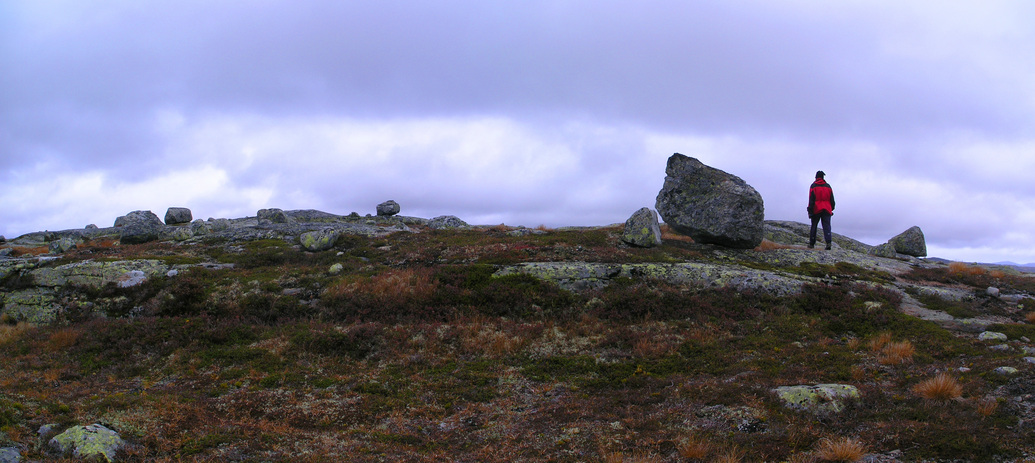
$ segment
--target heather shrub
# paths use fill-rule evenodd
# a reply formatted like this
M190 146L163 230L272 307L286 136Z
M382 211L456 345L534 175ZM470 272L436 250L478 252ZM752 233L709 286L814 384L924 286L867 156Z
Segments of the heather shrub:
M434 277L438 290L435 296L435 304L441 307L449 307L460 313L477 313L482 315L521 318L551 315L549 316L566 318L574 315L570 309L580 301L580 296L560 288L555 284L526 275L518 274L499 277L493 276L494 267L486 265L472 265L468 266L444 266L436 269Z
M343 329L332 326L306 325L291 335L290 340L293 347L298 350L323 355L344 355L357 359L363 359L382 346L384 341L383 339L384 327L377 323L362 323Z

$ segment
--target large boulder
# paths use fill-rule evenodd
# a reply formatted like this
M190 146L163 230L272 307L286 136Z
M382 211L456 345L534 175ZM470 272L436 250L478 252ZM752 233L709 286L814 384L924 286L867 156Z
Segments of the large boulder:
M397 214L401 211L401 207L395 200L389 200L378 205L376 209L378 216L392 216Z
M914 226L889 240L888 243L894 248L895 252L915 257L927 257L927 251L925 238L921 229L917 226Z
M340 231L330 228L308 232L301 234L299 238L300 243L307 251L316 252L325 251L331 249L340 235Z
M260 223L266 222L273 223L288 223L292 221L282 209L276 208L270 208L268 209L261 209L257 211L257 217Z
M764 236L764 205L761 195L752 187L740 178L704 164L694 158L675 153L668 160L664 185L657 197L656 209L667 224L677 232L689 236L699 243L715 244L733 248L750 249L759 246Z
M161 238L164 232L165 224L151 210L145 211L134 211L127 214L116 219L114 226L120 229L120 242L123 244L138 244L153 241Z
M176 225L190 223L193 219L191 210L189 208L181 207L169 207L165 216L165 223L168 225Z
M661 233L657 213L646 207L644 207L635 212L625 223L624 230L621 237L622 241L633 246L644 247L652 247L662 244Z
M63 432L49 441L49 446L54 450L62 454L70 454L77 459L92 460L114 461L116 453L125 443L116 432L100 424L93 424L88 426L75 426Z

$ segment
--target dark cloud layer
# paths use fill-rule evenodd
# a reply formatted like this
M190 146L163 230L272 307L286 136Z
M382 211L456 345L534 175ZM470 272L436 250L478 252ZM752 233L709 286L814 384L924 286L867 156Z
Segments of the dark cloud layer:
M827 169L849 207L834 222L871 240L880 240L913 224L922 224L934 249L959 250L961 258L1020 254L1017 259L1035 260L1029 233L1006 235L1035 225L1035 188L1024 181L1035 125L1035 25L1035 5L1025 1L971 2L670 1L380 2L326 1L99 1L24 0L0 4L0 200L0 232L15 235L37 227L59 228L63 212L110 210L74 204L77 199L144 191L187 171L210 183L152 195L151 201L189 199L223 213L238 214L264 202L347 209L397 195L417 210L529 223L618 222L641 205L652 205L668 155L679 150L744 177L765 195L768 218L801 220L802 192L817 168ZM37 198L56 177L83 191ZM136 208L128 197L108 206Z

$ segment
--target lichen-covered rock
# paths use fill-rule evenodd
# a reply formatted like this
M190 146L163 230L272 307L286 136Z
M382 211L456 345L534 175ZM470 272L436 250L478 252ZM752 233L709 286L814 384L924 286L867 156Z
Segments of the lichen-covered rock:
M889 243L885 243L881 245L875 246L869 250L869 254L879 257L890 258L897 258L898 254L895 249L893 244Z
M55 291L50 288L42 287L38 287L12 291L2 295L3 305L2 313L8 314L16 319L35 324L44 324L49 323L56 319L61 312L61 308Z
M817 385L804 385L779 387L773 390L787 407L818 414L831 413L839 413L844 409L846 401L856 401L860 399L860 393L855 386L839 384L819 384Z
M190 223L193 219L192 213L189 208L181 207L169 207L165 216L165 223L168 225L176 225Z
M64 455L70 454L76 458L101 460L111 462L115 460L115 454L125 443L116 432L100 424L94 424L87 426L75 426L52 438L49 442L49 446L56 451Z
M1012 376L1018 374L1019 370L1013 367L1004 366L1002 367L998 367L993 371L997 374L1001 376Z
M48 248L51 253L64 253L77 248L82 242L82 240L75 237L65 236L49 243Z
M1007 335L1003 333L989 331L985 331L980 333L978 337L980 340L987 341L1007 341L1008 339Z
M340 263L335 263L329 268L328 273L333 276L336 276L342 274L344 270L344 266Z
M893 246L895 252L915 257L923 257L927 256L927 249L924 234L918 226L914 226L889 240L889 244Z
M656 209L666 223L676 231L691 237L695 242L713 244L735 248L750 249L758 246L762 241L764 234L764 205L761 195L741 178L703 164L696 159L675 152L668 160L664 185L657 197Z
M377 205L376 210L378 216L393 216L397 214L401 211L401 207L396 201L392 200L387 201Z
M622 241L631 245L641 247L653 247L662 244L661 233L657 213L648 208L644 207L636 211L625 223L623 233L621 237Z
M302 247L311 252L318 252L331 249L342 232L332 228L326 228L326 229L304 233L299 236L299 240Z
M292 221L283 210L278 208L271 208L269 209L260 209L257 213L257 217L260 222L267 221L271 223L289 223Z
M467 223L455 216L450 215L448 216L441 216L433 218L428 222L428 226L433 229L465 229L470 227Z
M139 244L157 240L161 238L164 232L165 225L153 212L149 211L134 211L124 216L117 218L115 222L115 227L120 229L120 242L123 244Z

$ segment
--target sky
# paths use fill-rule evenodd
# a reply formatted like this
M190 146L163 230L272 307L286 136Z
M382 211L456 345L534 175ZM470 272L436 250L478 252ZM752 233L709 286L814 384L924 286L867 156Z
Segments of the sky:
M807 191L817 169L825 171L836 198L833 231L875 246L915 225L924 231L929 255L963 262L1035 261L1035 1L785 0L525 0L519 1L451 0L0 0L0 234L10 238L36 231L112 225L116 218L134 210L151 210L162 217L168 207L189 207L197 219L246 217L263 208L313 209L340 214L373 214L381 201L395 200L409 217L455 215L471 224L557 227L622 223L640 207L654 208L668 157L677 151L744 179L763 195L766 219L806 222Z

